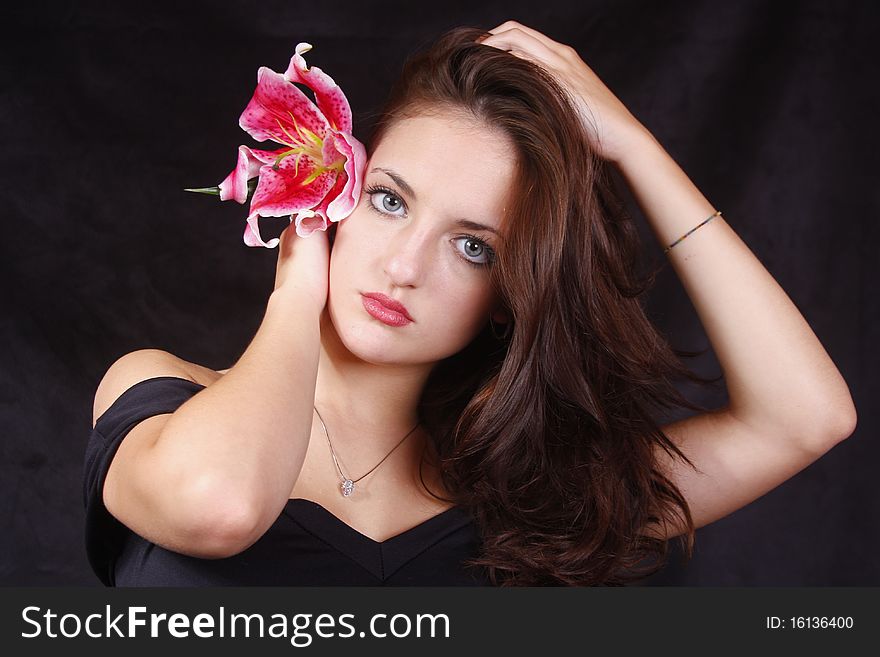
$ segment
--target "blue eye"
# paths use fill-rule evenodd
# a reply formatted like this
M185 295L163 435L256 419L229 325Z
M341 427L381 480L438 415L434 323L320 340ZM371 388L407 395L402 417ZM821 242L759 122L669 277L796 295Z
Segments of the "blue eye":
M462 252L467 258L467 262L476 266L484 266L492 264L494 260L494 251L484 242L475 236L471 235L466 235L456 238L457 242L463 241L464 247Z
M364 191L369 195L371 204L374 209L381 213L401 216L397 211L405 208L402 199L391 191L381 187L370 187ZM376 198L380 199L377 204Z

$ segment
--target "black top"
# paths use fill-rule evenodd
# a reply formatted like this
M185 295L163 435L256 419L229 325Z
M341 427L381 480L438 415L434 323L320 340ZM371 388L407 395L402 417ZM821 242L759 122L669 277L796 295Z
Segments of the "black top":
M225 559L200 559L173 552L147 541L112 516L103 504L102 493L106 473L122 440L138 422L155 415L171 413L205 386L184 379L164 375L139 382L124 392L100 417L90 435L85 455L84 496L86 511L85 537L88 560L100 580L107 586L436 586L467 586L490 585L483 569L466 569L461 562L476 555L480 543L475 523L463 507L455 506L398 535L379 543L365 536L311 500L291 498L275 522L257 542L243 552Z

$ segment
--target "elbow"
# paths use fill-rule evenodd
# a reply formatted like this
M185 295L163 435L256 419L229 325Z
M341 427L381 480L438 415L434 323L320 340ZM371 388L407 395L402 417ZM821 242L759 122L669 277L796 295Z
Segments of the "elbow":
M854 401L847 385L844 383L841 389L837 391L837 395L828 397L831 402L829 406L834 410L828 414L832 417L828 424L828 435L832 447L855 433L858 417Z
M844 389L840 394L840 400L833 404L833 412L827 428L829 438L833 445L838 443L853 435L856 429L858 417L855 405L851 395L848 389Z
M857 426L857 413L854 405L851 405L846 411L839 414L831 430L831 434L835 444L853 435Z
M812 438L809 445L821 455L825 453L854 434L857 424L857 413L854 405L850 403L847 407L838 410L821 422L817 421L812 426L810 434Z
M203 538L199 558L212 559L222 559L234 556L244 551L254 543L259 537L256 533L252 514L249 510L245 510L232 505L220 505L206 517L200 520L200 534Z
M185 525L189 528L191 549L186 552L191 556L206 559L221 559L231 557L242 552L252 545L263 532L258 528L259 523L255 505L246 497L232 494L228 491L209 493L203 485L200 490L192 491L187 499L194 501L188 508L201 510Z

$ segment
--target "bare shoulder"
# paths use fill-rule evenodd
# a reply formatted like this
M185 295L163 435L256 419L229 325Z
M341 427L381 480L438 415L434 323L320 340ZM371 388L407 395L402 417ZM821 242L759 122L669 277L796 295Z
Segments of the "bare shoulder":
M211 373L219 379L220 373L186 361L166 351L155 349L142 349L125 354L114 362L105 373L96 390L93 409L93 427L97 420L125 391L141 381L160 376L172 376L186 379L208 386L212 381Z

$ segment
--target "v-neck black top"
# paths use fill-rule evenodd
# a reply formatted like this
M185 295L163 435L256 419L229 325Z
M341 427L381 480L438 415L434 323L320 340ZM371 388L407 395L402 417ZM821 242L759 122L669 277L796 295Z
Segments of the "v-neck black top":
M84 486L86 552L92 569L106 586L468 586L490 585L483 569L463 567L463 560L477 555L480 541L473 518L462 507L454 506L408 530L380 543L355 530L315 501L291 498L275 522L255 544L237 555L221 559L201 559L169 551L141 537L111 515L103 503L102 489L109 466L122 440L138 422L155 415L171 413L205 386L181 378L164 376L143 380L125 391L98 420L89 437L85 455Z

